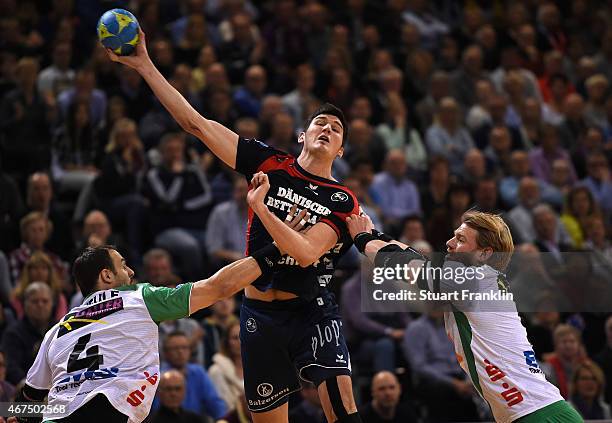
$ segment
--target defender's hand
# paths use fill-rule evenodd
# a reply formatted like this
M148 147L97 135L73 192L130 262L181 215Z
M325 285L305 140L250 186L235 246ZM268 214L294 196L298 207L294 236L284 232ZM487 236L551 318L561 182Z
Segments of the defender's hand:
M357 215L353 214L353 215L347 217L346 220L349 231L352 238L354 239L357 234L364 232L371 233L374 228L373 224L369 216L365 215Z
M139 41L137 45L133 54L128 56L119 56L111 50L106 48L107 53L109 57L113 62L117 62L133 68L139 71L144 66L152 63L147 51L146 44L145 35L143 31L139 27Z
M264 205L265 196L269 190L270 186L269 179L267 175L262 172L257 172L253 177L251 181L251 188L247 195L247 201L250 206L255 210L259 207Z

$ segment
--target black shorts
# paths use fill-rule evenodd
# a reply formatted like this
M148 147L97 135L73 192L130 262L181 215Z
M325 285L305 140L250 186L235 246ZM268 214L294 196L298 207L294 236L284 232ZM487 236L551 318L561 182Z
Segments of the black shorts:
M326 294L309 302L298 298L286 301L266 302L244 298L240 315L241 326L240 335L246 399L250 412L260 412L269 411L287 402L289 394L300 389L299 378L312 383L317 386L328 378L340 375L351 375L350 357L342 331L342 322L332 294Z

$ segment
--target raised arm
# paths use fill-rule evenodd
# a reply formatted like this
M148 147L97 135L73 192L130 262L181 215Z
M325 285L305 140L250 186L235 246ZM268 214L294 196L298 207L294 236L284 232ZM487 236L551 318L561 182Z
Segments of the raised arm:
M132 56L118 56L107 48L107 53L112 61L121 63L138 71L148 84L158 99L184 130L200 139L215 155L233 169L235 169L238 140L238 136L235 132L216 122L205 118L196 111L187 101L162 75L152 62L147 52L144 32L139 31L140 40Z
M307 267L314 263L337 243L338 237L336 233L329 225L319 222L305 232L297 232L287 225L272 213L264 203L265 197L270 187L267 175L260 172L254 176L251 183L252 187L247 197L249 204L280 249L295 259L301 267ZM294 219L308 218L302 214Z

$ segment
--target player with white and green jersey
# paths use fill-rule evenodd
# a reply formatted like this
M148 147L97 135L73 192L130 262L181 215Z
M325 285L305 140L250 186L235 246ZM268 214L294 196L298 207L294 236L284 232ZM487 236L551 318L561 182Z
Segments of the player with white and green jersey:
M574 423L583 422L582 418L561 396L557 387L547 381L535 358L535 354L520 319L514 302L505 296L506 286L504 272L514 248L509 229L500 217L492 214L471 211L463 215L461 225L447 243L447 254L444 260L430 260L408 246L372 231L373 227L367 216L352 216L347 219L350 232L358 249L373 261L376 267L393 268L406 265L415 271L419 269L419 279L414 281L420 289L430 292L429 298L438 299L445 304L445 328L454 345L459 364L468 375L477 391L489 404L496 422L505 423Z
M230 264L206 280L179 285L175 288L155 287L147 283L132 284L133 272L114 248L107 246L88 248L76 259L73 272L77 283L86 297L81 305L73 309L45 335L34 364L29 370L24 387L16 401L41 401L47 396L50 413L45 413L43 421L60 422L106 421L111 422L141 422L149 413L160 375L158 344L158 325L161 321L183 318L239 291L266 272L271 270L271 264L281 257L275 245L270 245L250 256Z

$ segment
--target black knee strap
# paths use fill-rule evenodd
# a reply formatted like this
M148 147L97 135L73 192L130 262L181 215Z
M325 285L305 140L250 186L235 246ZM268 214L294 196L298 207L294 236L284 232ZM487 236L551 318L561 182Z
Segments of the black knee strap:
M343 421L342 419L348 415L348 414L343 404L341 394L340 394L337 382L337 378L335 376L325 380L328 394L332 408L334 412L339 419L338 421Z
M358 412L348 414L345 416L338 419L337 419L335 423L362 423L362 421Z

